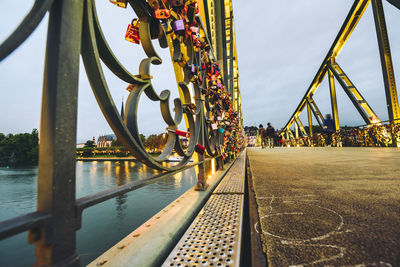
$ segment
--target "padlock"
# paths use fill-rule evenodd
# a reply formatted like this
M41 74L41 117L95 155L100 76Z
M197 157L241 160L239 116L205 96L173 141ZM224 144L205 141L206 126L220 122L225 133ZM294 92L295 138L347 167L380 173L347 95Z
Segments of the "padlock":
M122 8L126 8L127 6L127 1L125 0L110 0L108 1L115 5Z
M218 129L218 125L214 123L215 124L211 124L211 129L213 130L217 130Z
M175 129L175 134L180 135L178 136L182 136L188 138L190 137L190 133L188 132L182 131L177 129L176 131Z
M186 22L189 22L187 19L188 6L185 5L181 10L181 15L183 19L185 19Z
M196 67L193 63L191 66L191 72L192 74L196 73Z
M211 65L210 69L210 73L213 74L215 73L214 67Z
M226 153L223 153L221 157L222 157L222 160L225 160L226 156L227 156Z
M158 19L166 19L170 18L170 11L167 9L159 9L155 10L155 17Z
M195 151L199 154L203 155L205 151L205 147L199 144L196 144L195 149Z
M136 44L140 44L139 29L139 21L136 19L134 19L131 24L128 25L127 30L125 36L125 40Z
M175 32L184 31L185 29L184 21L181 19L179 20L175 20L173 23L173 29Z
M222 135L225 131L225 129L221 128L219 128L218 130Z
M194 115L196 113L193 111L197 110L197 108L195 104L191 103L189 104L184 104L185 110L189 111L190 113Z
M199 32L199 28L195 26L191 26L190 28L189 26L190 31L194 33L198 33Z

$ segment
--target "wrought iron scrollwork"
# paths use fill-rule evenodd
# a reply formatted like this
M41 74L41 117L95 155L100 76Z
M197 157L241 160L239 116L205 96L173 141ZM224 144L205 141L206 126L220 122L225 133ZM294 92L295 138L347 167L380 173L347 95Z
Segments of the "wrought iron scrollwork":
M200 38L200 30L205 35L204 27L200 17L195 15L196 8L195 1L189 1L191 5L189 15L191 23L201 29L196 32L188 32L188 24L180 34L174 34L171 26L172 20L162 20L155 18L153 8L146 2L142 0L127 2L137 14L139 23L138 32L141 44L147 56L140 64L139 74L135 75L129 72L119 61L109 46L100 26L94 0L85 0L84 5L84 14L82 26L82 38L81 53L86 72L94 94L104 116L120 142L129 149L136 158L152 168L170 171L180 169L189 161L196 149L196 145L201 144L205 149L208 155L212 157L224 154L225 150L224 145L227 141L223 132L216 130L217 119L216 108L221 109L222 102L232 101L226 92L223 99L219 98L224 88L221 74L214 60L211 47L206 37L201 43L195 38ZM150 100L159 102L161 115L166 125L167 133L166 144L161 154L157 157L151 156L146 150L139 136L138 121L138 104L143 92ZM152 85L150 68L152 64L162 64L162 60L153 44L153 39L158 39L161 48L170 47L173 61L178 63L183 78L178 84L181 98L173 99L173 108L170 107L170 90L165 90L158 94ZM34 30L52 5L53 0L36 0L31 10L14 32L0 47L0 60L6 57L22 43ZM129 95L127 99L125 117L121 117L116 107L109 90L100 60L121 80L128 83ZM189 140L187 148L183 146L177 133L178 126L185 117ZM167 167L164 162L173 151L182 156L182 160L174 166ZM209 70L205 68L207 62L207 67L218 69L213 71L221 78L214 78L210 83ZM171 8L171 13L175 20L181 19L181 9L175 14ZM221 122L224 111L217 117ZM204 45L208 46L208 51L205 50ZM220 87L216 87L217 80ZM228 108L222 110L228 111Z
M150 64L161 64L162 60L158 55L151 39L158 39L161 47L167 47L169 38L166 34L168 26L151 16L146 2L139 1L128 1L139 17L139 33L141 44L148 58L143 59L139 66L139 75L133 75L127 71L113 54L103 34L97 17L95 5L93 0L86 0L83 28L82 55L86 71L94 93L104 115L109 124L122 144L129 148L134 156L150 167L162 170L175 170L181 168L189 161L193 154L200 137L205 137L203 143L209 156L216 156L222 153L223 135L211 128L212 110L215 100L206 95L207 86L205 81L201 86L198 79L206 81L206 70L202 70L197 73L197 79L193 79L194 74L190 71L190 66L203 64L201 51L195 51L191 39L180 36L172 40L173 60L184 62L180 65L184 74L184 80L178 84L184 99L174 99L174 109L175 115L173 116L169 105L170 99L170 91L164 90L158 96L151 82ZM138 104L143 92L151 101L159 101L161 114L167 126L168 134L166 144L161 154L157 157L151 156L146 150L139 137L138 120ZM100 63L100 58L107 67L118 77L129 84L130 93L126 103L125 118L121 118L109 92ZM185 151L178 136L175 132L185 113L189 136L189 145ZM182 161L172 167L166 167L163 163L173 151L182 156ZM192 103L189 86L193 87L195 103Z
M0 62L10 54L24 42L36 28L42 20L47 12L51 7L53 3L53 0L36 0L33 6L30 11L20 24L15 30L0 46Z

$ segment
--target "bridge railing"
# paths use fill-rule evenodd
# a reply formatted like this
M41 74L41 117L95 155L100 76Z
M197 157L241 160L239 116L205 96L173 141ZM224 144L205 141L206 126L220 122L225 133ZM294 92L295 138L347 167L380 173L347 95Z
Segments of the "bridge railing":
M141 43L147 57L141 61L138 75L132 75L118 60L108 45L100 27L94 0L36 0L31 10L11 36L0 47L0 60L4 59L28 38L46 14L50 13L48 27L40 132L37 210L38 211L0 222L0 240L29 230L28 241L36 245L37 266L61 265L79 266L79 256L76 252L76 231L81 227L81 214L84 209L154 182L163 178L165 173L175 173L194 166L198 168L197 190L202 190L206 187L207 162L216 158L218 168L223 168L224 162L235 157L239 153L243 143L239 92L224 84L223 70L218 65L201 16L207 3L192 1L174 1L165 5L164 1L124 0L109 1L119 6L132 8L138 16L137 21L132 24L126 38ZM96 194L76 199L76 157L77 101L80 55L94 94L104 116L120 142L141 162L164 173L141 181L131 183ZM143 92L150 100L160 102L160 112L167 129L167 142L160 156L154 157L147 152L138 132L138 102ZM180 98L174 99L174 117L169 107L170 92L165 90L158 94L153 87L151 80L150 65L162 63L151 40L158 39L161 48L169 48L173 62ZM128 84L129 96L127 100L124 118L119 114L109 91L109 87L105 81L101 61L117 77ZM171 166L164 164L174 150L183 160ZM179 137L183 133L189 140L188 148L184 148ZM178 130L178 126L184 116L188 132ZM169 16L160 16L160 7L156 3L164 5L163 12L168 11ZM229 37L229 45L234 42L232 33ZM225 22L225 18L215 16L214 21L219 19ZM230 71L232 80L238 75ZM219 40L223 37L213 34L214 38ZM235 92L234 104L230 92ZM196 159L193 164L188 163L192 157Z
M390 147L394 144L398 147L400 147L400 123L391 123L391 121L383 121L369 125L361 125L359 126L342 128L337 131L332 133L331 139L331 146L336 147ZM329 138L327 134L323 132L318 133L314 133L313 136L305 136L297 138L285 139L283 141L283 146L301 147L306 146L322 147L327 146L326 138Z

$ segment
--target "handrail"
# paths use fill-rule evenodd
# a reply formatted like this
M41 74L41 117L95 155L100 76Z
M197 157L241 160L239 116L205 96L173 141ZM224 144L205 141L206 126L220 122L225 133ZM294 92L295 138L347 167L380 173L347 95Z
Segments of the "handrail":
M81 215L84 209L88 208L94 205L101 203L117 196L122 195L129 192L140 188L145 186L156 182L167 177L181 172L185 170L199 165L212 160L214 158L207 158L205 160L186 165L183 169L181 169L160 174L144 179L132 182L93 194L82 197L76 200L75 204L76 208L77 230L81 228Z
M0 222L0 240L4 239L23 232L42 226L46 225L51 219L51 215L47 213L39 212L34 212L19 216Z
M171 171L155 175L151 177L137 181L132 182L96 193L79 198L75 201L76 211L76 230L81 229L81 215L83 210L90 207L108 200L115 197L135 190L158 181L167 177L199 165L212 160L213 158L208 158L200 162L196 162L187 165L182 169L174 171ZM39 227L46 226L50 221L52 216L48 213L40 212L34 212L12 218L0 222L0 240L5 239L14 235Z

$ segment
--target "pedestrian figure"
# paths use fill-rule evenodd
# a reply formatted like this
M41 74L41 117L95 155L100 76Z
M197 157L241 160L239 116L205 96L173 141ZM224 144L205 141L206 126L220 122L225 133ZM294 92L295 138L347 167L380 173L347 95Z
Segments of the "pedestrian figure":
M261 146L262 148L266 147L265 138L266 140L266 131L263 126L262 124L259 125L259 129L258 131L261 141Z
M283 147L283 135L282 137L281 132L278 132L277 135L277 142L280 147Z
M332 135L334 131L333 121L330 114L326 114L324 122L324 126L323 128L324 130L327 134L327 138L325 139L326 143L327 146L331 146L332 140Z
M272 126L270 122L267 123L268 126L266 130L266 132L267 140L269 148L274 148L274 144L275 130L273 126Z

